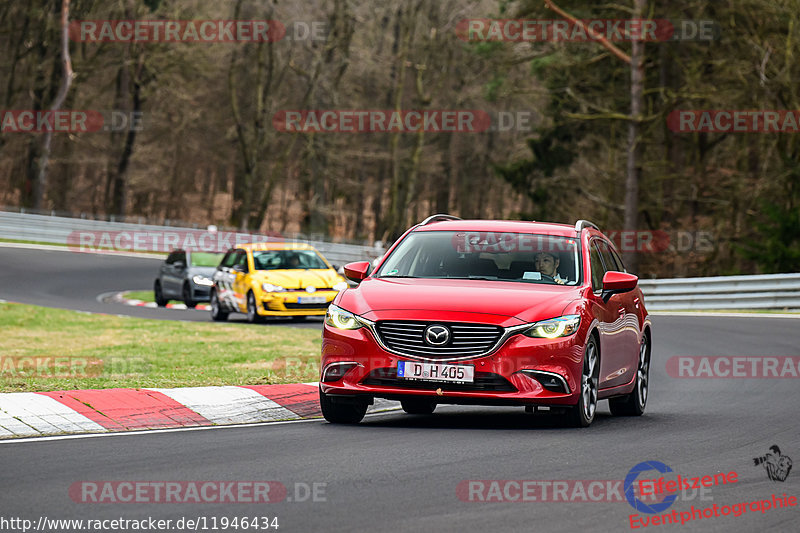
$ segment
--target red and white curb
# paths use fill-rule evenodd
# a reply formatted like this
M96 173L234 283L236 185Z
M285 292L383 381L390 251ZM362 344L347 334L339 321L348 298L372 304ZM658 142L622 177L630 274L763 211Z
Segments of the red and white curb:
M157 308L159 306L154 302L149 302L133 299L122 299L120 302L130 306L153 308ZM170 309L176 309L185 310L190 309L185 304L177 303L178 304L168 303L163 307ZM199 303L192 309L202 311L209 311L211 306L207 304Z
M124 295L126 291L121 292L107 293L101 294L98 298L99 301L110 301L116 303L121 303L125 305L150 308L158 308L158 305L154 302L143 301L138 299L130 299L125 297ZM167 303L163 308L172 309L184 310L191 309L182 303ZM200 311L210 311L210 304L206 303L199 303L192 309Z
M160 388L85 390L42 392L0 393L0 439L83 433L95 433L268 422L321 417L317 383L297 384L176 388L168 389ZM397 409L398 402L377 399L367 412Z

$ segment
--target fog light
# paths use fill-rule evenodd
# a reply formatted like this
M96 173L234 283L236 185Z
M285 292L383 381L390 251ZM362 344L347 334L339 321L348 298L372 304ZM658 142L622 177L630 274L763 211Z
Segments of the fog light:
M321 381L324 382L334 382L343 378L346 373L359 365L359 363L353 362L335 362L326 366Z
M569 388L565 380L561 375L551 372L525 369L519 372L537 381L547 390L553 392L570 394Z

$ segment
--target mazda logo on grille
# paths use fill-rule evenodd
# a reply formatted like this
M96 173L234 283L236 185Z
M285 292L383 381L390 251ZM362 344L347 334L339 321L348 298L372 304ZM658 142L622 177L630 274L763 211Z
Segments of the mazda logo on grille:
M430 325L424 331L424 339L427 344L434 346L443 346L449 342L451 334L449 329L442 325Z

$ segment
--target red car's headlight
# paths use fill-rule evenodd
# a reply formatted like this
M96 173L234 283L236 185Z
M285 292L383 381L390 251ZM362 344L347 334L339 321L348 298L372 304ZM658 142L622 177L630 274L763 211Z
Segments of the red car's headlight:
M523 332L523 334L530 337L545 338L549 339L568 336L576 332L580 323L580 315L566 315L560 317L537 322L528 329Z
M325 321L328 325L338 329L351 330L358 329L365 326L366 324L360 320L358 316L335 305L330 305L327 311Z

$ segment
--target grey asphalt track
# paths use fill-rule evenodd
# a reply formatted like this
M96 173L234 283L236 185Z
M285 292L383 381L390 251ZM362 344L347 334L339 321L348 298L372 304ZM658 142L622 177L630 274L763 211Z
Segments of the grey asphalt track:
M0 519L14 517L38 521L39 517L89 519L172 519L205 517L209 527L212 517L278 516L280 532L461 531L493 532L516 531L532 532L627 531L633 508L626 502L570 502L558 501L490 502L462 501L456 490L466 480L621 480L641 461L661 461L683 476L694 477L736 471L738 482L715 488L702 499L680 499L665 513L769 499L774 495L800 496L800 467L795 467L784 482L769 481L764 468L752 462L775 444L796 463L800 458L800 391L798 379L680 379L667 376L666 359L679 355L800 356L800 319L655 316L653 322L651 393L643 418L613 418L603 401L594 424L588 429L565 428L554 417L526 415L521 408L439 407L433 416L414 416L396 412L370 416L359 426L336 426L317 420L294 423L87 438L0 443ZM284 501L269 504L75 503L67 492L76 481L278 481L287 487L289 497L295 499L295 485L324 484L324 501ZM2 297L10 300L8 282L14 281L13 294L29 293L28 302L64 306L93 306L82 294L109 291L114 279L137 280L140 263L99 258L89 271L66 253L47 255L46 260L56 261L72 282L61 287L55 279L39 289L23 278L48 272L41 256L2 252L0 259L5 268L11 255L17 278L1 273ZM798 532L800 506L692 521L685 524L650 526L646 531ZM29 271L21 270L26 261L34 261Z
M0 242L0 298L13 302L98 313L115 314L152 319L211 322L209 311L135 307L119 303L97 301L97 297L102 294L127 290L151 290L157 273L160 259L154 258L88 253L78 253L67 250L43 250L5 247ZM297 323L284 319L273 319L266 323L300 327L321 328L322 318L313 317ZM245 322L245 315L231 315L230 322Z

